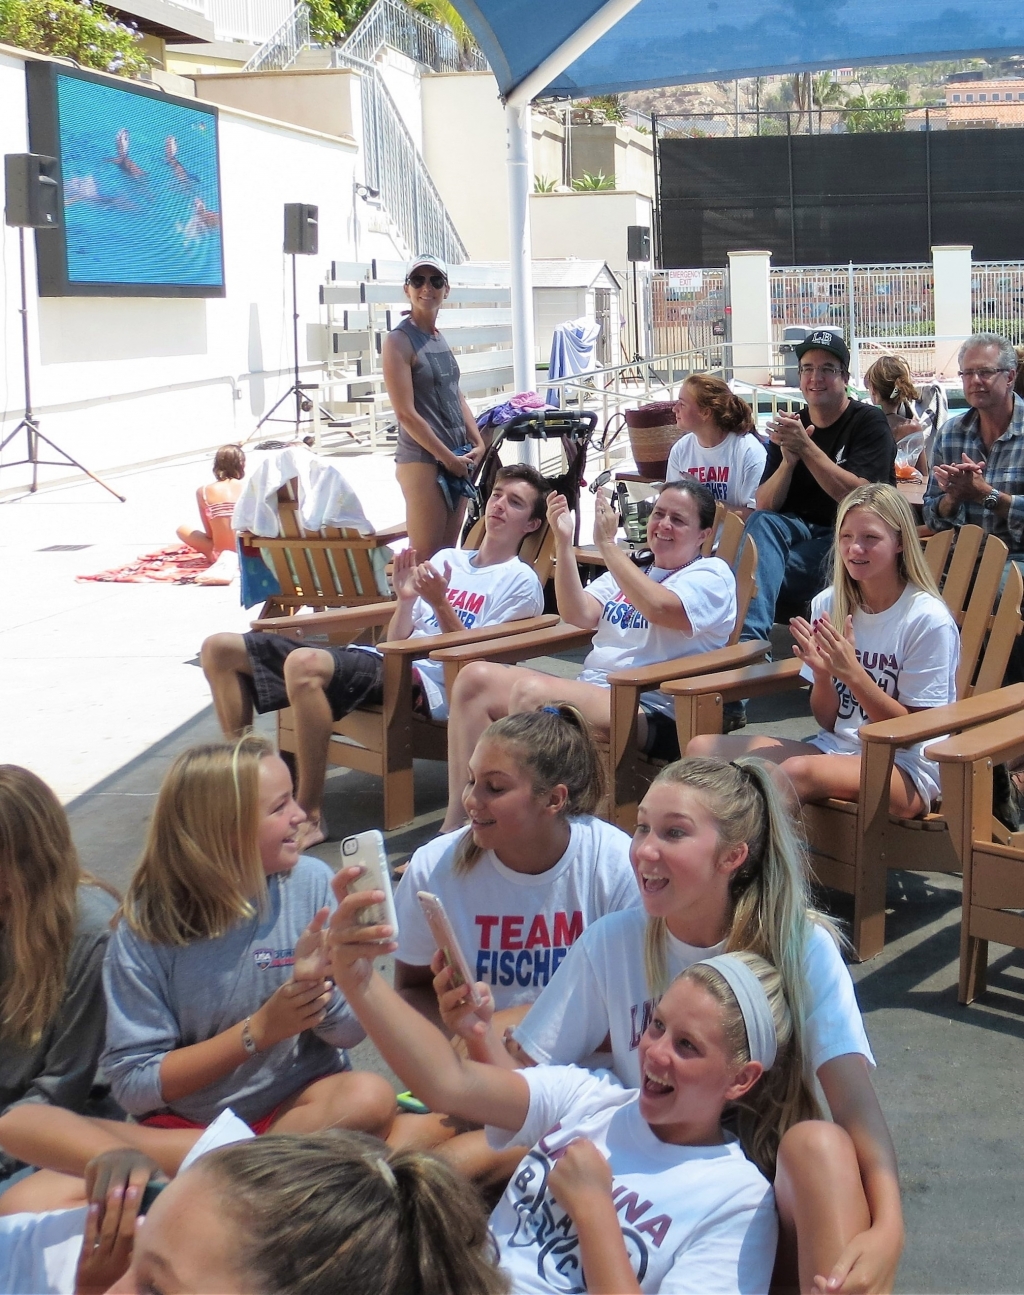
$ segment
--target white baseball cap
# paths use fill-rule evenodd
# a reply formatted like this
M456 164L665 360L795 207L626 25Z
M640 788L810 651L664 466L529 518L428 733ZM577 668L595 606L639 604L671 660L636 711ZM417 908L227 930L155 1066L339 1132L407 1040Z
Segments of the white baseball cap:
M426 254L413 258L409 263L406 278L421 267L431 267L437 270L447 281L449 276L446 264L441 258Z

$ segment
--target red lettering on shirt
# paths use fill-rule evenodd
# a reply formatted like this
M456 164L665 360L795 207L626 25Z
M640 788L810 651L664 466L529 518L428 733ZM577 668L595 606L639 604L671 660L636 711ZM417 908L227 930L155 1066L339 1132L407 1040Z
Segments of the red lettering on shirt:
M525 919L521 916L507 915L501 918L501 931L500 948L504 950L517 950L523 947L521 936L522 927Z
M568 920L566 912L556 912L554 916L554 945L567 947L573 944L582 935L583 927L583 916L581 910L576 910Z
M649 1200L639 1204L639 1197L637 1192L633 1191L620 1196L615 1202L615 1209L617 1213L624 1207L627 1221L634 1225L651 1207L653 1203Z
M447 591L447 599L454 609L459 610L464 609L466 602L466 590L457 590L449 587Z
M485 599L485 595L481 593L475 593L467 591L466 600L467 610L474 614L478 614L483 606Z
M537 914L533 920L523 948L529 949L535 946L551 947L551 940L546 921L543 914Z
M660 1248L671 1226L672 1221L669 1216L663 1214L647 1220L637 1226L637 1232L646 1232L652 1239L655 1246Z
M481 928L480 945L480 949L491 949L490 938L492 928L498 924L499 920L498 915L477 915L474 922Z

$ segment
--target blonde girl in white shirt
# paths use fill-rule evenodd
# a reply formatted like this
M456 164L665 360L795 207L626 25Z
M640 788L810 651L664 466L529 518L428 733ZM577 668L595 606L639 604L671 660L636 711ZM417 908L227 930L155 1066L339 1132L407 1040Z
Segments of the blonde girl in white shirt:
M766 736L701 736L689 742L686 753L726 758L755 753L777 766L780 789L801 804L833 797L854 802L859 800L862 745L858 732L860 726L955 702L960 645L958 630L926 564L911 509L896 489L888 484L872 483L856 488L843 499L837 512L832 583L813 600L810 622L798 616L791 621L795 654L803 663L801 674L811 682L811 708L821 730L807 742ZM890 781L890 812L903 819L926 814L940 793L938 766L925 758L921 744L897 751Z
M834 1122L819 1119L816 1105L791 1104L782 1135L774 1184L780 1219L780 1257L775 1280L803 1291L890 1291L904 1240L895 1151L870 1079L871 1054L850 977L826 922L809 905L806 862L768 766L756 759L730 763L708 758L687 758L665 768L644 796L630 853L644 907L611 914L584 931L550 984L512 1034L511 1055L485 1017L466 1008L466 989L450 990L439 962L436 984L445 1025L466 1037L471 1057L505 1066L580 1063L604 1045L603 1063L630 1087L640 1082L638 1043L666 984L689 964L722 952L750 950L779 968L807 1068L818 1079Z

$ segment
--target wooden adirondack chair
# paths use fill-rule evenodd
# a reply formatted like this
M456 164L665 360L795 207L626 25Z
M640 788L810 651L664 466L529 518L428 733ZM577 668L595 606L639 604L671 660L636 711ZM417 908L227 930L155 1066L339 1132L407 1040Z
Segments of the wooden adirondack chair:
M559 620L553 614L453 633L377 644L384 658L383 704L356 709L333 726L327 763L372 774L384 780L384 829L391 830L414 818L413 759L447 759L447 725L415 714L412 701L414 659L426 656L428 646L480 645L495 639L549 627ZM379 598L365 605L282 618L262 618L252 623L253 630L282 634L310 646L345 646L356 641L374 642L382 636L395 611L395 602L381 602ZM553 540L546 522L525 538L519 552L521 559L534 567L543 586L553 566ZM291 707L278 712L278 749L292 753L296 750L294 719ZM471 548L482 539L484 519L469 534L464 547Z
M304 606L315 610L376 604L388 595L382 562L374 553L408 534L404 522L363 537L355 530L326 527L314 532L306 531L299 521L296 483L294 479L278 491L279 536L275 538L242 533L238 536L243 544L260 549L277 578L281 592L269 598L260 612L260 618L288 616Z
M751 540L737 557L743 524L734 513L726 513L718 541L718 554L732 566L737 580L738 617L728 647L630 671L617 671L608 676L611 692L611 723L608 744L601 744L607 763L609 802L606 818L632 832L642 790L651 780L658 766L638 750L636 738L639 699L642 692L656 690L665 679L713 671L755 661L764 661L770 645L760 641L738 643L738 635L755 588L756 547ZM482 646L474 645L437 649L430 654L432 660L441 660L445 667L446 690L449 696L459 672L470 662L480 660L511 664L591 645L594 631L559 622L549 629L518 635Z
M859 733L864 743L859 802L831 800L804 806L803 817L815 875L821 883L854 895L853 943L861 959L872 957L884 947L886 868L956 872L963 866L951 846L946 816L932 812L919 819L899 820L889 814L890 779L896 750L982 723L1006 713L1000 687L1013 642L1021 628L1020 608L1024 580L1011 562L1003 594L998 591L1007 561L1007 545L975 526L964 526L955 537L952 531L941 532L925 543L926 560L960 629L961 658L957 676L957 703L862 727ZM721 732L722 703L808 685L799 677L800 662L794 659L664 684L664 691L674 696L681 749L698 732Z
M390 830L411 821L414 816L413 760L417 758L443 760L447 757L447 726L413 713L413 662L424 655L427 646L477 645L527 630L538 630L557 623L557 616L549 615L453 633L376 644L384 657L383 704L357 709L333 725L327 763L368 773L383 778L384 828ZM253 630L282 634L311 647L344 646L383 633L395 612L394 602L376 604L294 617L263 619L252 623ZM296 752L293 710L286 708L278 712L278 746L281 751Z
M1024 950L1024 832L1011 832L992 815L993 765L1019 760L1024 754L1024 684L1017 684L990 695L1002 697L1006 717L971 729L926 748L928 756L940 763L942 799L950 843L963 871L963 905L960 948L959 1001L966 1005L985 992L989 940Z

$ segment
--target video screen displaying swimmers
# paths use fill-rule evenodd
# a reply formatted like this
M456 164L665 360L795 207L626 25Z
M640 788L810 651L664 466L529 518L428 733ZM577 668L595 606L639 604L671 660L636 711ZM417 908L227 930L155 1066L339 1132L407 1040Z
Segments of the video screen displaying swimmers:
M222 288L224 279L216 113L58 72L56 78L57 138L63 181L68 286L95 284Z

